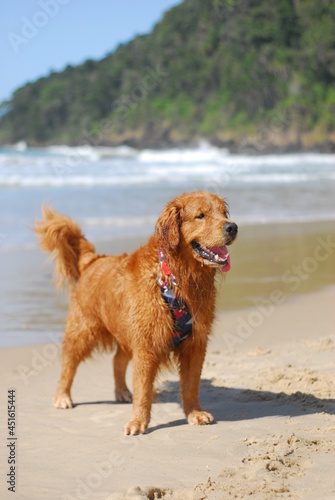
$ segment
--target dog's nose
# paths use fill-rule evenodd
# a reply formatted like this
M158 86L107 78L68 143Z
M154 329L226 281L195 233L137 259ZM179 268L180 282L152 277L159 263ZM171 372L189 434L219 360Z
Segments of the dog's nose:
M223 231L232 239L234 239L235 238L238 231L238 227L235 223L231 222L226 222L223 227Z

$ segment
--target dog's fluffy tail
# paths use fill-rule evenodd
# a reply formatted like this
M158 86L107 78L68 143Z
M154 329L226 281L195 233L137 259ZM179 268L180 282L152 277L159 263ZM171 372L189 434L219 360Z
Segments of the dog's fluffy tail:
M42 208L43 221L35 221L35 227L34 232L38 235L40 248L47 253L51 253L51 257L55 262L56 287L62 287L66 282L71 289L78 280L83 266L88 264L91 259L95 256L95 248L83 235L80 228L75 221L54 211L49 205L43 203Z

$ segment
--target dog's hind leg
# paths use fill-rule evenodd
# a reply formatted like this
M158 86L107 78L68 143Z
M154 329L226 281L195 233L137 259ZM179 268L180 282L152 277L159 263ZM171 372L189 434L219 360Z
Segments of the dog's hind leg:
M87 331L78 331L74 334L72 330L66 330L64 336L62 354L62 370L60 379L54 398L54 406L61 409L72 408L73 405L71 397L71 387L77 369L81 361L82 361L90 355L94 346L94 342L92 342L92 336L89 335Z
M127 386L125 378L126 374L126 370L129 362L131 358L129 354L123 349L122 349L118 343L116 352L113 359L113 367L115 383L115 393L116 401L121 402L132 402L132 395Z

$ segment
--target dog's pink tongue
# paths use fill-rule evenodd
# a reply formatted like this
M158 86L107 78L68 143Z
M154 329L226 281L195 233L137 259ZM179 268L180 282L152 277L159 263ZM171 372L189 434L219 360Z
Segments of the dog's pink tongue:
M228 254L227 262L226 263L222 268L222 270L221 268L222 272L227 272L229 271L231 267L230 262L230 255Z
M225 264L222 268L222 272L228 272L230 269L231 268L230 263L230 256L228 250L226 246L222 246L224 247L215 247L211 248L211 250L213 253L218 254L219 257L223 259L227 258L227 260Z

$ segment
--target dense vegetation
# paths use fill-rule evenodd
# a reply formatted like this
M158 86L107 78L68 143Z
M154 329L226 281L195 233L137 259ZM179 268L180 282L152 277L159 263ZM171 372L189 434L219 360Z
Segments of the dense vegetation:
M0 123L0 143L24 140L31 144L89 142L96 145L126 143L138 146L157 146L193 142L204 137L215 143L253 147L260 151L272 147L315 147L319 145L329 149L335 144L335 2L331 0L220 0L186 0L181 4L168 11L150 34L137 37L100 61L89 60L76 67L67 66L63 72L51 74L47 77L26 85L15 92Z

